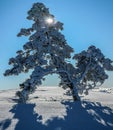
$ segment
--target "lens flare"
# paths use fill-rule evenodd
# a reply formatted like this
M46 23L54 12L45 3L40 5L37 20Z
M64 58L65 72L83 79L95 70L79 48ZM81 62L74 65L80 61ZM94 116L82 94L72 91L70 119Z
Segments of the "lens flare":
M51 18L47 18L46 21L48 24L51 24L55 21Z

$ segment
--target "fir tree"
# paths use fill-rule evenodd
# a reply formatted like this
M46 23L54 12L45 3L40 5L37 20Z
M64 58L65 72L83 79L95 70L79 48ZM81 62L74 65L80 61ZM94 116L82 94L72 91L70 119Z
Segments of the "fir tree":
M93 46L90 46L87 51L84 51L78 54L77 54L73 57L77 62L76 66L75 67L67 60L71 59L71 55L74 51L73 52L73 48L70 47L65 39L64 35L61 34L61 30L63 30L63 24L60 22L55 20L54 15L50 14L48 8L47 9L43 3L35 3L32 8L28 11L28 15L27 19L29 20L33 20L34 22L31 28L26 29L22 28L18 34L17 36L19 37L23 35L25 36L29 36L29 41L23 45L23 50L21 50L17 51L17 54L15 58L10 58L9 63L9 65L12 65L12 68L7 70L4 74L5 76L14 75L18 75L23 72L25 73L29 71L29 70L33 70L32 73L28 79L19 86L22 90L17 92L17 94L21 100L23 102L27 102L25 101L29 98L29 94L33 93L35 90L37 86L41 85L43 80L44 80L44 76L55 73L59 75L61 81L59 85L65 88L69 87L72 93L73 98L74 100L78 100L79 98L78 93L85 93L90 89L95 87L97 83L103 83L105 79L109 78L108 77L104 70L113 70L113 66L111 65L112 61L110 59L106 59L103 55L100 50Z
M17 51L17 55L15 58L11 58L9 61L9 65L10 65L14 66L10 69L6 70L5 75L4 73L5 76L12 75L17 75L23 72L27 72L31 69L33 69L33 71L29 79L28 79L20 85L20 86L22 90L21 92L17 92L17 94L24 103L28 98L29 94L31 94L36 88L36 86L38 86L42 84L43 77L46 75L56 73L60 75L61 75L65 74L68 78L69 73L65 70L68 64L65 59L71 58L71 53L73 52L73 48L70 47L67 43L65 39L64 35L61 34L60 30L63 30L63 24L60 22L55 20L54 16L50 14L48 8L46 8L44 4L40 3L35 3L32 8L28 11L28 15L27 19L32 21L33 19L34 23L31 28L26 29L22 28L20 32L18 34L19 37L23 35L25 36L29 36L29 41L23 46L23 50L21 50Z

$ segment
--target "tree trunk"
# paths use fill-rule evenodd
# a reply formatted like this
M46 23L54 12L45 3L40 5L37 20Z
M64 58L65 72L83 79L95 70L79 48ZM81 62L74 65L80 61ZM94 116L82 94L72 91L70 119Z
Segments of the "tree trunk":
M76 91L73 89L75 89L73 83L71 83L68 85L72 93L73 101L81 100L80 99L80 98L76 89Z
M18 91L16 92L16 96L20 97L19 98L19 102L22 103L26 103L27 99L28 101L29 95L27 90L27 92L23 90L24 91Z

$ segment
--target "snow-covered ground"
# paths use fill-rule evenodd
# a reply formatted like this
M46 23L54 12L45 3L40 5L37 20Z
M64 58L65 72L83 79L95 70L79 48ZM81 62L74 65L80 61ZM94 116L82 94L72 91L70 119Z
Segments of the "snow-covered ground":
M15 98L15 92L18 90L1 90L0 93L0 130L113 130L113 89L109 89L105 88L95 89L89 92L89 95L85 96L81 96L81 101L74 102L73 103L72 98L73 97L65 95L66 91L59 87L39 87L36 92L32 95L31 94L30 99L27 104L18 104L17 102L18 100L16 96Z

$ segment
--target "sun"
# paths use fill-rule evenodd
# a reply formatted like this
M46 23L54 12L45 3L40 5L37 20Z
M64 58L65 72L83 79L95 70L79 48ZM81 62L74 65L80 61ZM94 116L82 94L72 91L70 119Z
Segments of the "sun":
M53 24L54 20L53 18L47 18L46 21L48 24Z

